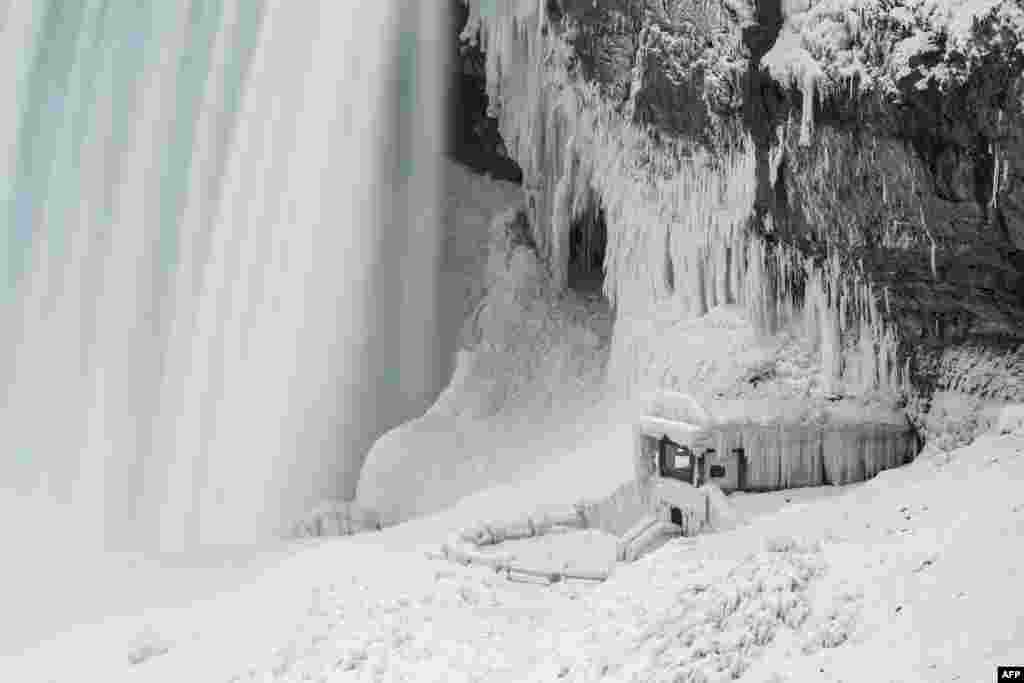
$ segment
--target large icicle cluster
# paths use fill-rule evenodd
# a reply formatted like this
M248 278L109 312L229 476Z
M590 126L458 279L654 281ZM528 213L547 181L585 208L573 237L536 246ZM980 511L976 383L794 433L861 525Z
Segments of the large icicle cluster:
M792 317L798 302L803 304L802 318L807 335L821 351L822 372L830 390L839 391L843 389L865 392L884 387L895 389L905 388L909 366L898 355L899 340L896 329L883 313L875 289L861 270L855 266L850 273L835 252L821 265L812 259L778 251L778 283L792 283L803 279L803 301L796 301L791 290L783 292L776 299L777 317Z
M549 261L559 284L564 286L570 222L586 211L595 195L605 210L608 232L606 293L612 301L653 301L675 293L688 301L687 309L697 316L716 305L741 301L742 267L729 265L741 261L741 225L751 213L754 185L753 149L748 141L740 140L727 158L717 158L681 143L655 143L643 130L626 122L623 116L602 100L594 87L573 82L564 66L564 43L542 31L543 13L535 17L511 11L522 5L504 5L505 11L487 13L484 3L473 3L466 38L479 28L488 60L489 90L509 148L524 168L531 218L537 244ZM676 276L692 278L673 288Z
M883 321L873 289L835 255L823 264L779 243L769 246L759 233L749 228L756 190L754 143L743 133L713 153L689 141L655 136L618 109L591 83L584 83L572 72L570 48L545 23L543 3L470 1L470 18L462 38L472 41L478 34L487 56L488 91L509 150L523 168L530 224L540 253L548 260L556 287L566 287L570 225L597 197L607 220L604 292L616 306L617 319L608 379L628 385L661 383L667 371L645 376L634 367L638 362L659 365L656 359L638 357L658 344L653 337L645 343L633 322L664 315L666 311L685 319L703 316L716 307L741 305L759 331L771 334L793 324L806 326L820 349L828 383L868 389L901 383L902 369L895 359L895 333Z

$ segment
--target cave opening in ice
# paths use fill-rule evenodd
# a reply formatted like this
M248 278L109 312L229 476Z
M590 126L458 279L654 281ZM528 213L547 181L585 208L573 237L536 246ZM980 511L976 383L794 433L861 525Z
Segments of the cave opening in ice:
M572 223L570 230L567 282L569 288L583 294L602 294L604 281L604 265L607 242L607 226L605 214L602 208L595 203L590 203Z

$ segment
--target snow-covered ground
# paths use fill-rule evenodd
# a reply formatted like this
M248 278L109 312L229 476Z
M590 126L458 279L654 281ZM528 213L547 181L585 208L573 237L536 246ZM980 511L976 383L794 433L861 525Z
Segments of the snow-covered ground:
M598 681L715 681L740 673L743 681L990 681L996 664L1024 663L1024 607L1016 604L1017 568L1024 558L1024 434L987 435L959 451L925 453L915 463L862 484L731 496L728 501L748 523L729 531L673 541L632 565L619 564L606 584L563 583L548 587L510 582L503 575L428 557L452 532L483 521L515 520L542 508L605 496L633 477L631 424L636 406L600 392L609 341L600 302L570 298L541 305L522 287L530 262L512 258L496 271L513 279L485 278L490 219L517 196L514 187L487 181L452 166L454 232L444 287L472 305L445 314L467 316L479 308L476 357L465 356L458 385L422 420L395 430L373 475L389 486L377 501L404 497L394 514L414 518L380 532L295 542L271 549L200 558L175 567L164 559L109 558L102 563L78 562L67 552L48 563L32 557L6 583L4 621L11 635L0 655L0 681ZM526 563L598 569L613 565L614 545L607 535L588 530L505 544ZM729 356L742 356L729 341L740 338L727 311L716 309L702 320L664 331L665 344L684 337L710 355L693 361L692 382L732 374ZM21 654L26 645L73 622L90 622ZM503 371L524 370L528 381L497 383ZM444 453L424 447L426 434L449 445ZM545 343L533 351L527 342L539 331Z
M34 552L23 555L12 552L2 563L3 582L0 586L0 657L13 656L27 648L78 625L137 614L146 609L187 606L197 599L212 597L222 590L234 588L290 556L295 549L278 545L261 548L225 548L188 556L158 556L140 553L91 553L68 545L55 534L49 537L38 536Z
M528 486L507 486L480 493L443 514L381 532L315 543L243 587L187 608L149 612L145 616L87 629L3 667L28 666L5 680L276 681L351 681L716 680L714 670L743 672L745 681L980 681L992 679L995 665L1024 661L1024 610L1017 600L1024 549L1024 435L984 436L971 446L948 453L926 453L913 464L859 485L732 497L750 523L733 531L674 541L632 565L620 565L605 585L566 584L549 587L512 583L486 569L466 568L426 557L420 550L439 543L454 525L478 520L482 509L528 510L533 500ZM553 468L542 478L551 487L573 488ZM560 552L549 536L544 552Z

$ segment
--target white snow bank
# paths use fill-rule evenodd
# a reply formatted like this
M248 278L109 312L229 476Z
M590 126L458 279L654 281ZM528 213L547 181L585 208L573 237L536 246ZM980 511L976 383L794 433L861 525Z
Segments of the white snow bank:
M0 620L0 679L23 681L119 680L98 674L105 669L123 670L131 657L147 659L183 639L191 638L192 629L202 625L194 606L230 595L271 568L282 567L302 546L212 549L186 555L149 555L122 553L89 554L37 541L37 550L28 558L5 557L0 595L5 610ZM163 630L164 616L176 613L188 614L181 628ZM95 677L80 672L97 672ZM32 664L37 657L43 664Z
M1015 423L1020 405L1000 400L981 398L974 394L953 390L936 391L931 399L928 413L924 416L923 427L928 444L935 449L946 452L965 446L981 435L992 432L998 435L1002 433L1013 433L1017 428Z

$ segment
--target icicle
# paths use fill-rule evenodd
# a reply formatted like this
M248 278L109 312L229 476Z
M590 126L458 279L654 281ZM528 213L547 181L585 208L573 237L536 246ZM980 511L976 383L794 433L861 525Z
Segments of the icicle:
M993 167L992 192L989 204L990 209L993 211L997 208L1000 185L1000 161L999 149L997 140L993 140L990 144L990 152L993 158ZM1001 108L998 113L997 128L996 126L997 134L1001 134L1004 115L1004 111ZM1008 169L1009 163L1004 164Z
M555 192L550 223L550 244L552 245L551 262L555 287L560 291L567 285L569 251L568 247L571 229L572 200L574 192L574 141L570 138L564 148L564 164Z
M998 201L998 196L1000 188L999 178L1000 174L1000 161L998 143L994 141L990 143L990 152L993 158L993 167L992 188L989 206L990 210L994 211L997 207Z
M936 260L937 250L936 242L928 226L922 205L920 208L920 218L923 226L930 241L930 265L933 278L937 280L937 264Z
M778 174L782 163L785 157L786 145L786 136L788 129L788 125L782 124L778 124L776 131L777 144L769 150L769 183L773 188L778 180Z

